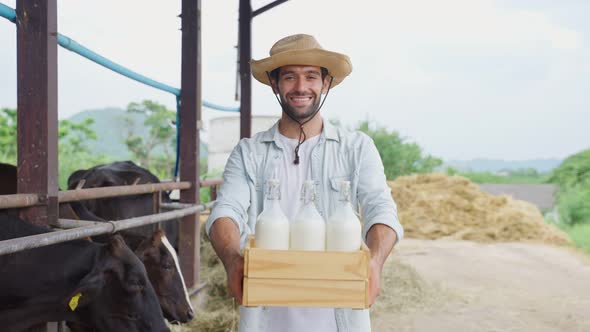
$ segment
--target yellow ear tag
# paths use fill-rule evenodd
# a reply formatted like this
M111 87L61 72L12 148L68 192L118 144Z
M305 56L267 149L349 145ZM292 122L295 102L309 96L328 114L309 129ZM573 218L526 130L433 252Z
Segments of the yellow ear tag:
M69 306L71 310L72 311L76 311L74 310L78 307L79 299L82 295L81 293L78 293L72 297L69 302Z

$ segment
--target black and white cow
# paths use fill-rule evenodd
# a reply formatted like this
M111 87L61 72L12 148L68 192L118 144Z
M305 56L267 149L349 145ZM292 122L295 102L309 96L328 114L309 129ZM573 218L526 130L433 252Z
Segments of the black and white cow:
M155 291L148 279L144 266L120 236L113 236L107 244L101 244L83 240L77 240L0 256L0 326L2 331L21 331L35 325L48 321L69 321L89 327L93 331L113 332L118 331L146 331L161 332L168 331ZM27 223L14 216L2 213L0 217L0 240L46 233L48 229Z
M194 312L173 244L177 242L177 224L173 222L167 222L164 227L165 233L154 229L150 226L121 232L129 246L135 251L145 265L150 279L158 295L165 317L171 322L188 322L193 318ZM84 181L82 188L93 188L136 184L159 183L159 179L149 171L136 165L131 160L92 167L87 170L78 170L68 177L68 189L77 188L80 181ZM118 220L153 214L153 196L149 194L86 200L80 202L92 213L105 220ZM170 233L174 234L171 242L166 236ZM168 200L166 195L163 200Z

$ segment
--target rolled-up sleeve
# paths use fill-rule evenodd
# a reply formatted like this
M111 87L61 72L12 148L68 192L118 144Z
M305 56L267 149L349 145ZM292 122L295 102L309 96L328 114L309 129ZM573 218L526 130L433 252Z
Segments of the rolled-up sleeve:
M239 229L241 236L247 227L248 213L248 209L250 205L250 194L247 173L245 167L244 155L242 152L242 145L238 144L231 153L226 164L223 174L223 182L218 191L216 202L206 223L206 230L207 236L209 236L211 227L218 218L227 217L234 221Z
M359 179L357 193L360 204L364 222L363 233L363 237L366 241L367 231L375 224L383 224L389 226L397 233L397 242L403 238L403 228L399 220L397 212L397 207L391 195L391 190L388 185L385 177L383 164L373 140L369 136L364 136L365 140L362 145L358 175Z

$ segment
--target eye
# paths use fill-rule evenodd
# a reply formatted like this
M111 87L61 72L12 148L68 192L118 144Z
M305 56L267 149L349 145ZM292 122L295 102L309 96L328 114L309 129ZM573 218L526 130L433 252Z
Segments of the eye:
M168 272L172 271L174 270L174 266L170 264L163 264L162 266L163 270L167 271Z

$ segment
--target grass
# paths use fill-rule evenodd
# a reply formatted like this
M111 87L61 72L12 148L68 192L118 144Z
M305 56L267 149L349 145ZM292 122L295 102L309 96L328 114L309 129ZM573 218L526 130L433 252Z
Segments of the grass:
M459 172L456 174L465 177L476 183L483 183L506 184L540 184L547 183L549 176L548 174L513 174L505 176L499 175L489 172Z
M577 247L581 248L581 249L590 254L590 224L575 224L577 225L566 227L562 227L562 230L566 232L570 237Z

